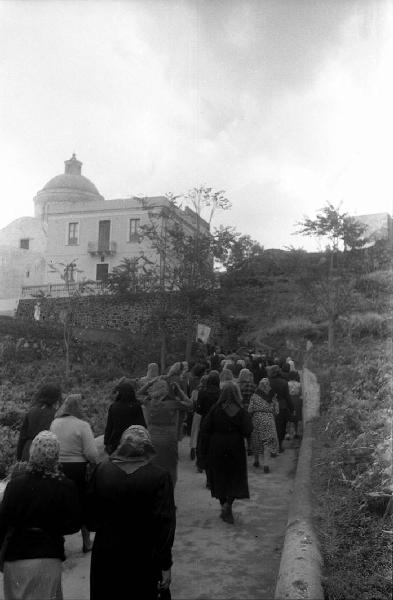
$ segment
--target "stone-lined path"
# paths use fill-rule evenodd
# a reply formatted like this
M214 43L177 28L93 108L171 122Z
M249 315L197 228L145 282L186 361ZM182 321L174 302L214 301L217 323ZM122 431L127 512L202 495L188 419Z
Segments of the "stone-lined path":
M219 518L219 504L205 487L205 476L195 472L195 464L189 460L188 437L180 445L179 478L176 491L177 525L171 588L173 600L231 600L272 600L278 571L296 465L297 450L288 441L285 452L272 461L272 473L266 474L252 466L253 458L248 457L250 491L251 497L249 501L234 501L235 526L228 525ZM66 553L68 557L64 567L63 584L64 600L89 600L89 573L90 555L83 555L81 551L81 536L77 534L66 538ZM0 600L4 599L1 580Z

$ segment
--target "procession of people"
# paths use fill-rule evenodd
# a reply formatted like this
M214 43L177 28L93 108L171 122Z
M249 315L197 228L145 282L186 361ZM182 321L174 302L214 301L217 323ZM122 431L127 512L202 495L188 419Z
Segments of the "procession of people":
M124 378L114 383L104 435L105 459L100 458L90 425L83 413L81 395L73 392L63 400L59 386L46 385L38 392L35 403L24 419L17 449L17 462L11 471L0 509L0 541L5 600L62 600L61 563L64 559L64 536L81 530L83 552L92 552L90 575L90 600L127 597L130 574L135 598L158 599L170 598L172 551L176 526L176 510L174 492L177 481L178 443L186 435L190 436L190 460L195 462L195 471L206 475L206 491L219 502L221 519L231 526L236 521L232 509L234 501L249 498L248 468L252 468L264 478L274 467L274 459L284 451L284 438L301 436L302 401L299 375L291 358L281 359L251 352L246 356L226 355L215 348L209 356L191 365L185 362L174 363L165 374L161 374L158 363L149 363L146 375L138 379ZM90 540L90 532L95 532L94 541ZM248 465L248 456L254 461Z

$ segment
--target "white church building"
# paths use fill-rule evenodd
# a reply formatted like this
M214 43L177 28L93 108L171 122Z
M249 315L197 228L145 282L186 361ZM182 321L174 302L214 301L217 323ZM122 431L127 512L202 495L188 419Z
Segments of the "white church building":
M165 196L141 198L135 197L105 200L93 183L82 174L82 163L73 155L65 164L65 172L54 177L34 196L34 217L23 217L14 221L0 231L0 312L13 312L21 295L33 295L40 290L61 296L61 288L64 281L61 276L64 272L64 266L74 262L77 268L71 273L71 279L76 283L86 280L103 283L113 268L125 258L137 258L142 254L159 266L159 259L146 240L139 235L139 228L148 223L151 213L161 214L163 208L168 207L170 202ZM178 208L176 212L176 220L191 233L196 228L196 214L191 210ZM207 232L210 228L202 218L199 225Z

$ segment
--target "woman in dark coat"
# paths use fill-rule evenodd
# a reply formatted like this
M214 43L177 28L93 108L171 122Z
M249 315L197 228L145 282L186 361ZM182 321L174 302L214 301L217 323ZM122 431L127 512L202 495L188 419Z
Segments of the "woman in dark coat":
M14 471L6 488L0 511L0 548L7 537L4 561L4 591L6 600L36 599L45 600L62 600L61 580L62 570L62 563L65 559L64 550L64 535L75 533L81 526L81 510L76 487L60 470L59 461L59 443L55 435L48 431L42 431L33 440L30 449L29 463L18 466L18 471Z
M196 404L196 414L200 416L199 432L197 441L196 454L197 460L196 465L199 472L206 470L206 456L203 455L202 440L202 436L199 434L204 420L211 408L215 405L219 398L220 394L220 379L219 372L214 370L209 373L206 382L206 386L198 392ZM210 489L210 484L208 475L208 471L206 471L207 481L206 486Z
M204 420L202 427L202 444L206 446L204 453L207 457L207 465L212 497L218 498L222 507L221 518L228 523L233 523L232 506L234 499L240 499L249 498L247 471L247 459L244 439L252 433L252 423L249 414L244 410L238 389L235 384L227 382L222 390L218 402L210 411Z
M279 406L279 411L275 418L276 422L276 426L279 445L279 452L285 451L282 444L285 437L287 423L293 412L293 404L289 392L288 384L287 380L282 377L280 368L277 364L270 367L270 373L269 380L271 388L270 394L272 399L276 395Z
M17 446L16 456L17 460L27 461L29 457L29 451L32 441L38 433L45 430L49 430L51 424L55 416L57 405L62 399L60 386L53 384L46 384L41 387L35 398L34 405L27 413L24 418L21 429Z
M179 422L183 422L185 411L192 409L192 402L175 382L171 391L165 379L161 378L151 386L146 402L149 416L149 430L155 450L155 455L152 461L159 466L169 471L174 488L177 481L178 447Z
M123 379L114 389L115 400L109 408L106 426L104 434L104 443L107 453L110 454L117 448L122 434L126 429L132 425L140 425L146 428L146 424L141 405L136 397L134 388L130 381Z
M146 429L140 426L132 426L123 433L119 446L115 452L97 467L92 476L89 487L88 500L91 519L90 528L96 532L92 553L90 577L90 600L122 599L131 598L147 600L156 600L158 596L158 588L168 589L170 581L172 561L172 548L176 525L173 486L168 472L152 463L150 459L155 453L149 434Z

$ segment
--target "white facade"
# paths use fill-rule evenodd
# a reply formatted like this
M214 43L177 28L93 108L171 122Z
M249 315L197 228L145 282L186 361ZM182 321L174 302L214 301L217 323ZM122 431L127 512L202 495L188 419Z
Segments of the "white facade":
M48 283L61 283L65 265L75 262L77 269L72 271L71 281L103 281L115 266L119 265L124 258L137 258L143 255L160 269L159 257L146 238L142 239L139 228L151 223L150 217L151 213L161 214L162 209L171 205L165 196L141 198L134 197L121 199L105 200L99 193L93 183L81 174L82 163L74 156L65 163L65 174L54 177L34 198L36 212L47 231L46 259L48 264L47 277ZM176 220L191 233L196 228L196 214L187 208L184 210L176 209ZM209 225L202 219L200 225L205 231L209 231Z
M146 257L155 262L157 257L150 248L148 242L139 240L138 227L149 224L148 212L136 198L122 200L100 201L65 203L57 203L49 206L47 215L48 229L47 259L48 264L58 268L61 263L66 264L76 260L78 272L77 279L99 280L108 273L125 258L138 258L143 252ZM152 210L154 204L157 211L168 201L164 198L148 199ZM58 274L48 269L48 281L53 282L58 281Z
M94 184L81 173L82 163L74 156L65 162L65 172L51 179L34 197L35 217L24 217L16 220L0 231L0 298L19 299L22 286L43 286L47 284L62 284L65 266L75 262L76 267L68 278L75 281L103 281L112 270L125 258L137 258L143 255L160 269L159 255L151 248L147 239L142 239L139 228L151 223L150 213L160 214L163 209L171 204L165 196L145 198L130 198L105 200ZM176 220L191 233L196 228L196 214L188 208L184 210L175 208ZM206 231L210 230L208 224L201 219L200 226ZM32 289L28 292L34 294L37 290Z

